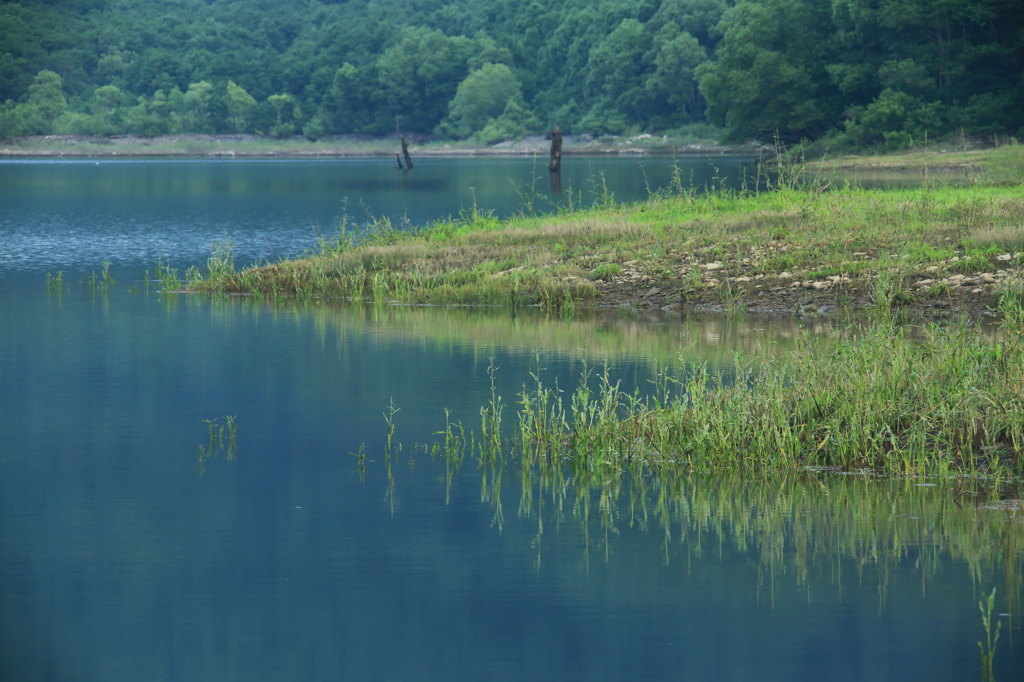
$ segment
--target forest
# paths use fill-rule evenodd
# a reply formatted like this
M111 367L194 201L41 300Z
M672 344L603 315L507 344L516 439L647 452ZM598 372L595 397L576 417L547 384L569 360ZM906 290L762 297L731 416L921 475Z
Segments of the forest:
M1024 15L1019 0L484 0L21 0L0 3L0 137L60 134L91 135L201 133L251 133L279 137L406 133L490 143L559 128L569 135L672 134L711 127L722 141L770 140L774 135L788 143L806 141L839 148L910 148L930 139L1024 134Z

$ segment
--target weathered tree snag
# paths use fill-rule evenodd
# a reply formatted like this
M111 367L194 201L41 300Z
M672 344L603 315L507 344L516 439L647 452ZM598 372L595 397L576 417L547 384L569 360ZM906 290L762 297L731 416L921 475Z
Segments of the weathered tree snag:
M551 133L551 161L548 167L552 173L560 173L560 168L562 152L562 138L559 127L557 126Z
M402 164L401 157L397 152L396 155L397 169L404 169L403 165Z
M401 138L402 151L405 158L407 168L411 170L414 166L410 154L408 150L408 144L406 139L404 135Z

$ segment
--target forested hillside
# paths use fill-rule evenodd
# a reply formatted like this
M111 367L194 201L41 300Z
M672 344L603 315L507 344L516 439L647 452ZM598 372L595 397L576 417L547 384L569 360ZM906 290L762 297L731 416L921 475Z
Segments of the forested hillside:
M254 132L275 136L407 132L491 142L559 127L571 134L663 133L703 123L724 127L723 139L821 139L833 145L905 147L946 135L1024 134L1024 11L1019 0L593 0L218 0L18 0L0 4L0 136L67 133L91 135Z

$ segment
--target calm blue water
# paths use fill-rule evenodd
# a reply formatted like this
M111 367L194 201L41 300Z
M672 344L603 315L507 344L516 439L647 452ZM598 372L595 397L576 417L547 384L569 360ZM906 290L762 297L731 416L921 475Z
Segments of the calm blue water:
M466 206L464 183L448 196L431 182L423 189L395 187L393 177L364 161L0 162L0 680L633 680L637 679L834 680L974 679L980 671L976 642L984 637L977 601L996 587L998 612L1019 611L1021 515L986 510L982 499L945 488L824 478L773 484L772 504L718 480L678 485L666 517L653 496L630 507L629 485L619 495L536 490L527 504L514 466L496 492L468 457L447 491L445 467L412 446L435 441L446 414L474 429L491 392L487 370L493 363L510 430L517 393L539 367L548 381L571 391L585 358L612 363L612 376L644 389L677 347L697 346L718 365L734 346L786 347L802 330L785 321L733 322L599 316L574 321L482 311L346 306L277 306L159 294L139 280L160 254L178 268L204 262L211 242L227 234L239 247L239 261L302 252L337 219L343 197L377 211L404 211L415 224ZM519 210L515 191L500 191L507 177L531 170L530 162L488 159L436 161L444 176L472 177L479 207L503 214ZM1005 618L996 656L996 679L1017 680L1024 666L1018 618ZM199 452L209 444L207 420L224 427L231 415L237 425L236 452L218 444L199 470ZM118 283L108 295L88 296L77 282L107 259ZM385 469L385 412L391 403L401 451ZM605 177L635 178L638 161L613 159ZM46 295L45 274L61 270L69 287L61 296ZM860 519L848 500L874 500L870 519ZM365 480L356 473L360 445L367 454Z
M333 235L342 216L357 226L375 218L388 218L397 227L457 216L474 209L504 217L523 212L548 212L569 204L587 206L606 193L623 202L641 200L672 183L673 158L581 158L564 161L561 192L553 192L545 165L530 158L425 158L404 174L385 159L327 160L53 160L0 162L0 232L5 238L0 254L0 277L8 271L94 267L106 259L115 267L152 267L160 256L175 266L206 262L212 240L232 239L240 264L291 256L316 248L317 238ZM680 181L688 188L724 181L733 184L754 172L747 158L678 160Z

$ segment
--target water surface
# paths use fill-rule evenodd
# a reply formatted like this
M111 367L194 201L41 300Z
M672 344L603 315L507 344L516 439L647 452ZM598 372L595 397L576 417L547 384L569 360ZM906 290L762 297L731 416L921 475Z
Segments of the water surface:
M831 338L844 332L826 322L594 313L571 319L488 310L266 303L160 294L140 280L160 252L179 269L204 262L210 242L227 233L252 258L310 248L316 224L331 224L346 188L319 179L348 162L172 162L0 164L0 643L0 680L187 680L386 679L448 680L819 679L842 680L973 679L980 671L976 642L984 636L977 601L997 588L997 612L1019 613L1024 524L975 483L931 486L919 480L889 482L808 472L761 483L730 477L700 479L644 474L539 472L429 456L447 419L478 430L481 406L491 399L491 366L510 433L518 394L536 375L570 393L584 366L603 367L628 390L648 391L660 375L699 360L727 373L738 349L749 357L788 352L802 337ZM996 659L997 679L1016 680L1024 666L1017 616L1005 618ZM119 282L108 294L90 295L76 282L106 259ZM427 205L438 196L393 188L379 195L410 206ZM236 442L209 441L208 423L224 428L230 415L237 426ZM48 296L44 274L65 270L66 291ZM385 414L394 406L394 450L387 454ZM456 212L466 199L457 192L439 213Z
M93 267L108 259L115 269L142 263L152 266L160 256L177 268L204 262L213 241L229 238L234 244L240 264L293 256L316 247L318 238L335 235L340 218L358 225L386 217L397 227L423 224L475 210L503 217L526 212L552 212L560 206L588 206L608 198L623 202L637 201L672 185L674 176L686 189L725 183L738 186L745 174L757 174L749 158L682 159L650 158L579 158L564 162L561 192L553 192L544 162L528 158L424 158L413 171L397 171L387 159L317 160L274 159L240 160L133 159L0 161L0 231L5 237L0 254L0 277L12 269L61 269Z

